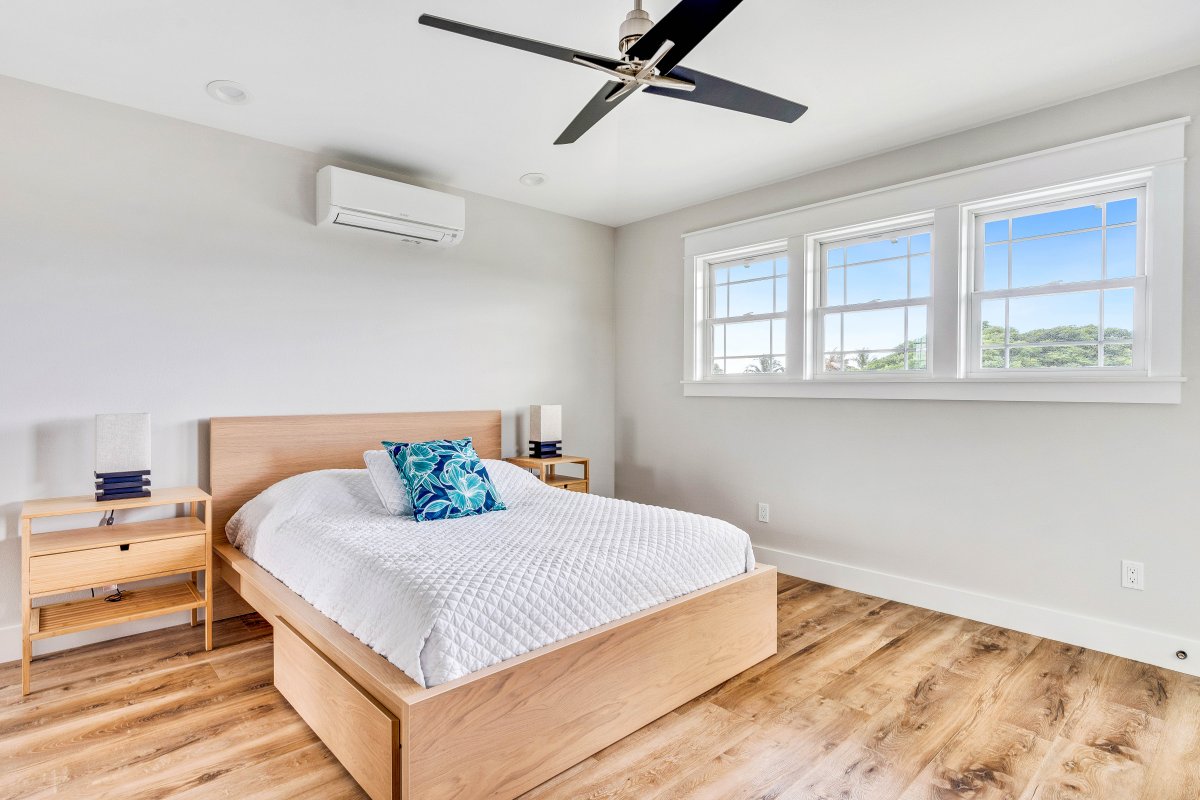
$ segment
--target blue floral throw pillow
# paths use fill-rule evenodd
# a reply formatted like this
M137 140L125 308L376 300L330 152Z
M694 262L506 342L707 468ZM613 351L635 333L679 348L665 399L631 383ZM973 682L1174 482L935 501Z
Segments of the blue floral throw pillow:
M469 438L458 440L439 440L415 443L382 442L407 485L416 521L423 521L466 517L506 508Z

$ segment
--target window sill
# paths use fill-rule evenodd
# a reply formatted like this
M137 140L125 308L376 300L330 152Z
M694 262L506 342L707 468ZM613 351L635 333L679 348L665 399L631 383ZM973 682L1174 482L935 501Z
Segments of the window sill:
M790 380L785 378L729 379L682 382L685 397L738 397L992 401L1173 404L1181 403L1182 387L1186 377L1149 377L1089 376L1067 377L1011 377L999 378L940 379L926 378L856 380L852 379Z

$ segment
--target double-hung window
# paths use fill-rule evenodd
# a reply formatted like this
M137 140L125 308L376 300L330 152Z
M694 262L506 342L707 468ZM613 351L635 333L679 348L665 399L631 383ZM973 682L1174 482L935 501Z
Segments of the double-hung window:
M684 393L688 396L731 396L1149 403L1178 403L1181 399L1185 214L1185 118L794 208L684 234Z
M786 333L788 259L785 251L774 251L731 260L712 262L707 265L709 291L706 320L709 377L783 374L787 368Z
M1143 232L1144 188L1137 188L979 214L974 217L973 300L972 348L967 371L976 374L1022 371L1144 371L1144 338L1145 276Z
M831 238L820 242L820 302L816 310L820 361L817 374L836 375L849 373L918 372L928 371L928 314L931 295L932 231L930 224L844 239Z

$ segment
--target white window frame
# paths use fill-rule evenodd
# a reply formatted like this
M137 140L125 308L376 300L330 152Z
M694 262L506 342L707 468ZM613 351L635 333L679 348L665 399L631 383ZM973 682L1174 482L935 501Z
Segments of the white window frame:
M811 314L812 346L806 354L810 360L811 374L818 380L877 380L922 379L932 374L934 301L934 218L931 212L894 220L877 221L812 235L807 248L815 281ZM824 251L831 246L846 247L859 243L898 234L907 236L918 235L923 232L929 233L931 238L930 294L925 297L834 305L828 304L828 290ZM927 313L926 367L920 369L877 371L825 371L824 360L826 351L824 319L828 314L894 308L909 308L914 306L926 306ZM905 331L905 345L908 340L907 320L906 316Z
M795 279L792 262L786 240L763 243L709 254L694 260L694 273L692 283L694 287L693 305L694 317L699 323L699 333L695 341L692 371L706 381L732 382L766 380L779 380L785 377L793 361L789 347L790 341L785 344L786 367L783 373L753 373L713 374L712 326L724 322L738 322L787 318L788 311L731 318L716 318L711 316L714 282L712 278L713 270L732 262L744 262L781 254L789 255L788 263L789 307L793 293L791 286Z
M682 387L685 396L722 396L1151 403L1179 403L1182 397L1182 312L1186 127L1191 118L1185 117L1036 152L684 234L683 249L685 290ZM974 286L976 215L1014 207L1053 202L1144 185L1145 199L1138 211L1142 317L1135 320L1135 335L1143 352L1135 368L1059 370L973 370ZM816 301L821 289L816 257L821 236L874 225L900 228L917 218L933 217L933 267L929 321L928 375L908 371L814 374ZM787 345L787 371L781 375L743 375L708 378L704 367L705 261L780 248L786 243L789 263Z
M703 278L705 287L704 320L704 349L705 367L703 373L708 380L728 380L744 375L754 378L780 379L786 372L786 363L791 363L787 356L786 341L782 353L775 352L774 325L770 326L771 353L748 356L718 356L723 359L772 357L782 354L786 360L784 372L775 373L714 373L712 369L716 356L713 350L713 326L721 324L734 324L758 321L788 320L788 313L786 303L784 311L773 311L769 313L751 313L739 316L714 317L713 298L716 285L713 275L715 270L731 265L740 265L769 259L774 260L788 255L785 241L771 246L761 246L728 258L711 257L705 260ZM777 271L769 278L754 278L743 281L729 281L726 285L731 286L736 283L770 281L772 285L773 308L777 307L778 277ZM787 277L790 285L791 279L791 264L789 259Z
M1019 378L1035 376L1083 377L1088 375L1148 376L1146 343L1149 337L1146 309L1148 290L1146 247L1146 182L1151 176L1147 173L1102 178L963 206L964 225L970 227L970 258L965 267L970 297L967 319L969 330L964 372L970 378ZM1106 366L1044 369L982 368L981 361L983 347L981 339L982 304L987 300L1077 293L1129 287L1134 289L1133 366ZM981 231L988 222L1017 216L1020 212L1045 213L1079 207L1093 201L1101 206L1103 217L1099 229L1105 238L1103 257L1107 257L1106 203L1129 198L1137 198L1136 239L1135 249L1136 263L1135 276L992 290L983 289L985 241ZM1101 303L1099 348L1103 352L1104 317Z

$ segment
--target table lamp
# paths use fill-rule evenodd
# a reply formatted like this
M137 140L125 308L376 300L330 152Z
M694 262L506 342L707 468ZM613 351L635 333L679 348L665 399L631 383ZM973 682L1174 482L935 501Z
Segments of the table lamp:
M553 458L561 455L562 429L562 405L531 405L529 409L530 430L529 448L531 458Z
M95 420L95 479L96 497L97 501L150 497L151 431L149 413L124 413L120 414L97 414Z

